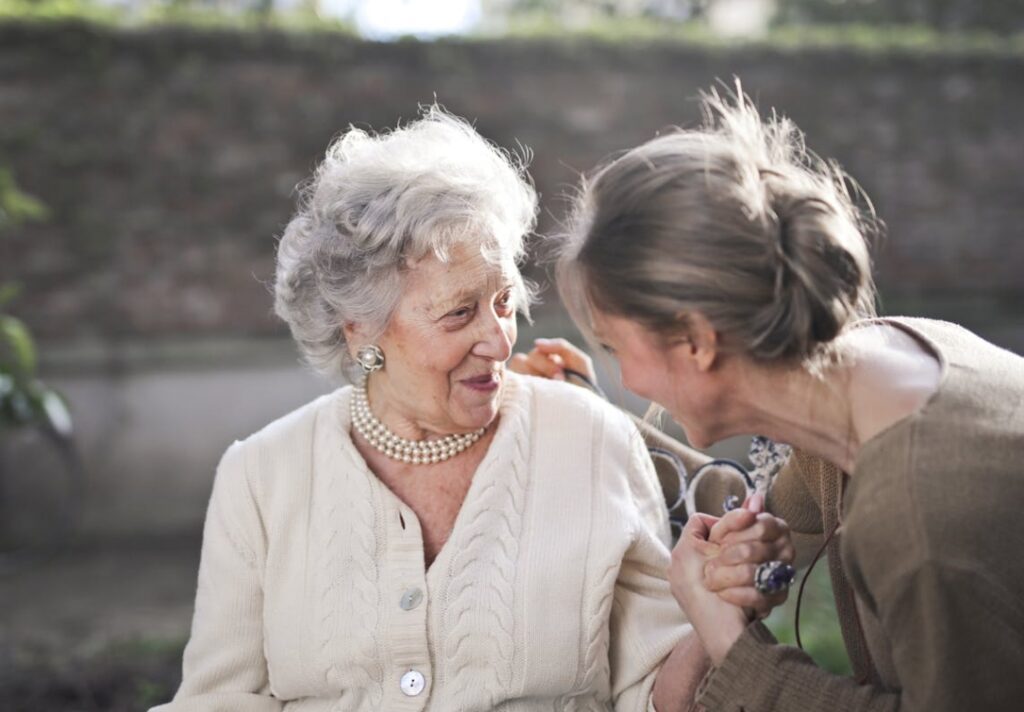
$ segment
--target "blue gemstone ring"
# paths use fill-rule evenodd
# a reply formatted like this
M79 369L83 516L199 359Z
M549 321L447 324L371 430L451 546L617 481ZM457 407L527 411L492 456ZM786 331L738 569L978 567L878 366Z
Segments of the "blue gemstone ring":
M772 595L788 589L797 574L792 566L781 561L771 561L760 564L755 572L754 585L757 591L764 595Z

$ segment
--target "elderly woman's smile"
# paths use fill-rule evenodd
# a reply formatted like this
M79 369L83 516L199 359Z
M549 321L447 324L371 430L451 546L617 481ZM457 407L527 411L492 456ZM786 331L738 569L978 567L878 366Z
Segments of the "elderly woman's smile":
M431 254L411 265L404 275L402 296L385 331L376 341L387 356L385 368L369 377L368 395L374 414L394 432L409 439L421 440L488 427L495 421L501 400L505 368L517 335L515 265L494 263L484 256L479 246L466 244L454 246L444 262ZM357 325L353 343L360 342Z

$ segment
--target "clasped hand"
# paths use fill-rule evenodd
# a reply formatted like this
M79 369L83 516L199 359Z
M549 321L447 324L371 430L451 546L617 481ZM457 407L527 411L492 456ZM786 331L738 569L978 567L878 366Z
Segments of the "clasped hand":
M757 493L742 508L734 510L720 518L698 513L690 517L672 554L669 577L672 593L696 630L714 664L720 664L736 640L751 621L764 617L787 599L788 591L767 595L755 589L754 581L758 565L770 561L793 562L794 552L788 527L783 520L763 511L763 497Z

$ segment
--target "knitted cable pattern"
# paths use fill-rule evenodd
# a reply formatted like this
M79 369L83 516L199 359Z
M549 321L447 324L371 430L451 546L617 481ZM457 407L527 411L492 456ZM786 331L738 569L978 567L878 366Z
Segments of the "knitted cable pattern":
M599 594L587 596L581 612L581 620L585 628L581 642L584 647L581 670L573 691L559 700L556 709L568 712L589 712L593 710L606 710L609 706L599 701L610 699L610 672L608 654L610 639L609 615L614 598L614 589L621 563L617 561L607 566L600 574L597 584L587 588ZM604 445L603 419L594 424L592 435L597 451Z
M457 553L450 560L444 628L448 631L443 643L448 683L454 691L451 700L483 700L480 710L492 710L510 688L513 679L515 574L519 552L529 468L530 406L524 389L516 388L514 379L508 379L506 392L500 417L512 421L504 423L490 448L503 455L492 460L475 475L483 478L484 487L471 505L475 510L456 540L449 542ZM497 442L509 438L512 442Z
M593 694L592 691L578 693L578 695L567 698L564 704L555 708L561 712L609 712L612 708L609 702L603 701Z
M617 604L615 598L616 582L621 570L621 561L617 560L603 571L596 586L591 590L604 593L589 599L585 605L584 618L586 630L583 676L576 692L564 699L564 709L568 712L589 712L609 709L611 701L611 674L609 658L612 610ZM630 453L630 463L625 474L637 510L634 516L633 537L643 539L639 529L658 520L659 514L660 492L655 489L653 477L647 476L650 463L644 460L647 451L641 441L633 441ZM593 437L599 448L603 445L602 421L595 429Z
M319 583L319 615L320 652L328 686L345 691L331 712L371 708L379 709L383 694L383 675L377 643L379 581L376 554L378 536L372 484L368 472L353 459L350 450L332 453L332 465L322 473L322 487L313 498L315 534L321 542L317 548L325 554L317 564ZM348 401L337 404L347 414Z
M568 712L589 712L595 709L607 709L607 703L610 699L610 670L609 657L610 633L610 616L614 598L615 584L620 568L620 562L615 562L602 573L599 584L593 589L605 593L589 601L583 619L587 623L585 651L582 680L577 692L565 700L564 709Z

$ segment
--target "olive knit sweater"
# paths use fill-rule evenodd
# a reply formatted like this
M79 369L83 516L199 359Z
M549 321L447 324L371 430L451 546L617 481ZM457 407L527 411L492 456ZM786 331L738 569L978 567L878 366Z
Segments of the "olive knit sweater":
M803 651L778 644L761 623L751 624L720 666L707 676L698 699L709 711L897 710L958 711L1024 710L1024 522L1020 510L1024 503L1024 360L952 324L920 319L885 319L886 323L908 332L936 354L943 370L939 387L923 408L863 444L850 476L818 459L799 453L776 478L767 508L787 520L795 534L827 535L842 520L827 549L839 616L857 680L819 669Z

